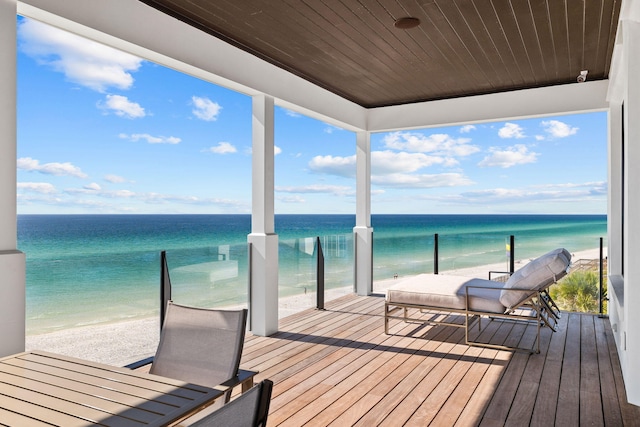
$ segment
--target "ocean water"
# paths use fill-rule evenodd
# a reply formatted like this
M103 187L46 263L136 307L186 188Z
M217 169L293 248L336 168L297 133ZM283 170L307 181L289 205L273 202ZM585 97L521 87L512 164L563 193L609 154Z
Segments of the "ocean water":
M173 288L173 298L181 303L205 306L226 306L247 303L247 236L251 227L249 215L18 215L18 248L27 254L27 334L37 334L79 326L114 322L121 320L158 316L159 302L160 251L166 250ZM515 235L515 259L532 258L557 247L564 247L573 252L598 247L600 237L606 237L606 215L373 215L374 241L374 280L433 271L434 234L439 234L439 271L501 262L508 263L506 247L510 235ZM353 285L353 215L276 215L276 231L279 236L279 294L283 296L312 291L315 287L316 238L320 238L325 258L325 280L327 288Z

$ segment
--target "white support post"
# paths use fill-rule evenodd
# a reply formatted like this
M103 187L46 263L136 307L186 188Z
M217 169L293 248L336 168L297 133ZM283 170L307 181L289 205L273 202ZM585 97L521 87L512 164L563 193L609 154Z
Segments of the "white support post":
M268 336L278 331L278 237L275 233L274 208L274 98L263 95L257 95L253 97L252 142L252 229L248 239L252 249L250 271L251 295L250 318L250 329L255 335Z
M358 295L370 295L373 291L373 229L371 225L371 163L370 132L356 132L357 145L356 158L357 167L356 176L356 225L354 229L354 244L355 260L354 271L355 290Z
M0 0L0 278L0 323L2 327L2 337L0 341L0 357L25 350L25 255L17 250L16 158L17 154L16 137L16 108L17 104L16 93L16 24L17 4L16 0Z

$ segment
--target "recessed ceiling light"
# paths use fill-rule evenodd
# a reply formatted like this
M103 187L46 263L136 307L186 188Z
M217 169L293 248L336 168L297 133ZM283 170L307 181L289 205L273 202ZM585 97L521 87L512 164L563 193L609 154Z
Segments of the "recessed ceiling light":
M416 27L420 24L420 20L418 18L412 17L404 17L396 20L394 24L395 28L402 29L408 29Z

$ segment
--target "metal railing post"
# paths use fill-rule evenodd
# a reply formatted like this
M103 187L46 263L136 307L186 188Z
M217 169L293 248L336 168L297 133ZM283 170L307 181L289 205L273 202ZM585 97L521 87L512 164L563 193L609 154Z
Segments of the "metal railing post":
M439 252L438 233L434 234L434 263L433 261L434 267L434 274L438 274L439 267L438 263L439 257L438 250Z
M604 287L603 278L604 273L603 258L603 239L601 236L599 242L600 243L599 248L599 315L603 317L603 299L604 301L603 294L604 290L603 285Z
M164 322L166 311L168 305L168 301L171 300L171 283L166 258L166 251L161 251L160 264L160 309L160 329L162 330Z
M317 251L316 283L317 309L324 310L324 276L325 278L324 269L324 256L319 235L316 239Z
M510 258L509 271L512 275L513 274L515 270L515 240L514 235L510 235Z
M252 323L252 243L248 241L247 254L247 258L248 266L247 264L248 277L247 281L248 285L247 304L248 306L248 317L247 321L249 330L251 331L253 330Z

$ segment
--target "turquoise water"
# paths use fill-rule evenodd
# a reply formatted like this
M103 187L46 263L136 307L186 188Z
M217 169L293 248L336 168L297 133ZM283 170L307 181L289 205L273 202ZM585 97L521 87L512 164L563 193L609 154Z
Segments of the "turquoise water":
M222 306L247 302L247 236L251 227L249 215L20 215L18 219L18 248L27 255L27 334L35 334L84 325L97 324L159 315L159 252L166 249L173 287L173 296L176 301L203 306ZM371 220L374 231L374 280L433 271L433 244L435 232L439 235L439 266L442 270L503 262L507 265L505 244L512 233L515 237L515 259L532 258L557 247L564 247L573 252L598 247L600 237L606 237L606 215L565 216L561 215L374 215ZM315 237L320 236L326 263L326 287L353 286L353 215L276 215L276 230L280 241L279 294L285 296L312 290L315 285Z

